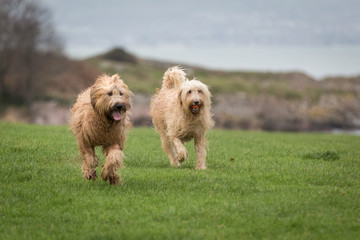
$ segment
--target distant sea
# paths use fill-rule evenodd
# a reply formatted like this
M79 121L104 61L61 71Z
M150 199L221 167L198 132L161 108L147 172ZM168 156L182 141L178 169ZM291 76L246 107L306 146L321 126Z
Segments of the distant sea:
M181 45L163 45L159 46L125 46L126 50L142 58L170 61L179 64L189 64L219 70L271 71L280 72L299 71L307 74L314 78L319 79L329 76L349 76L360 75L360 45L340 46L257 46L197 46L192 47ZM68 55L78 58L88 57L94 54L98 54L110 49L111 47L106 47L102 46L75 46L67 49Z

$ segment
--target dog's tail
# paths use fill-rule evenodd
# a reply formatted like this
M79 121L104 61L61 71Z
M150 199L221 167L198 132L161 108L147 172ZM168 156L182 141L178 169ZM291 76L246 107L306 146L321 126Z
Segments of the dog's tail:
M186 75L184 71L179 67L178 66L174 66L174 67L169 68L165 73L163 77L162 88L170 89L175 88L179 88L182 83L186 80Z

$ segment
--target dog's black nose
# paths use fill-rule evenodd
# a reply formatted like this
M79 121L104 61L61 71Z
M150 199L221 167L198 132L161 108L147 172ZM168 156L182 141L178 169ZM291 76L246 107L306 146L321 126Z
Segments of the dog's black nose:
M119 103L115 105L115 108L120 111L121 110L124 108L124 105Z
M197 100L196 100L192 103L195 105L197 105L201 102Z

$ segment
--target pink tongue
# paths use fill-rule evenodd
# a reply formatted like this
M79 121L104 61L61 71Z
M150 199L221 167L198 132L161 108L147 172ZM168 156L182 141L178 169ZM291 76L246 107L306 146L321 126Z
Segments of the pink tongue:
M117 121L122 119L122 115L119 113L121 112L115 111L114 110L112 114L115 121L116 120Z

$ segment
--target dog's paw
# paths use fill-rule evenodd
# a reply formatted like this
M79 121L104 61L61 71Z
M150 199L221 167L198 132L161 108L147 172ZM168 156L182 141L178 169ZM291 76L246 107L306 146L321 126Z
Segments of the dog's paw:
M122 185L122 182L119 175L115 173L112 173L103 169L102 174L101 172L101 176L103 180L104 181L109 181L110 185Z
M88 170L84 171L84 179L93 180L94 182L97 178L97 174L95 170Z
M206 164L197 164L195 169L198 170L206 170L207 169L205 165Z
M179 162L183 162L187 160L188 156L188 154L186 150L181 150L183 151L179 151L177 155L177 161Z
M170 162L172 166L176 167L180 167L181 166L179 162L175 160L176 161L172 161Z
M108 177L110 185L122 185L122 182L119 176L117 175L113 175L115 176L110 176Z

